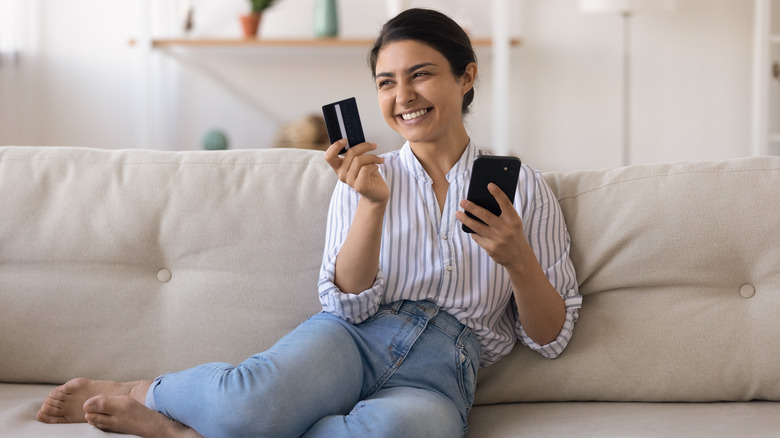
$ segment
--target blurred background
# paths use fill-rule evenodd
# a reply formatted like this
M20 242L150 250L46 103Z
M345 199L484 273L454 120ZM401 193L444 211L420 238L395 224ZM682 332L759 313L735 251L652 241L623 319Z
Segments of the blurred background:
M477 42L480 69L475 102L466 124L475 143L497 153L513 154L539 169L561 171L680 160L715 160L761 154L780 154L780 82L776 79L780 54L780 0L491 0L334 0L278 0L263 12L257 38L245 40L238 17L251 9L249 0L0 0L0 145L88 146L102 148L201 149L215 131L225 136L231 149L277 147L279 130L290 130L289 124L319 112L323 104L353 96L357 98L367 139L386 151L399 148L403 142L381 119L366 54L382 23L399 10L410 7L435 8L455 18ZM320 36L323 7L336 8L336 39Z

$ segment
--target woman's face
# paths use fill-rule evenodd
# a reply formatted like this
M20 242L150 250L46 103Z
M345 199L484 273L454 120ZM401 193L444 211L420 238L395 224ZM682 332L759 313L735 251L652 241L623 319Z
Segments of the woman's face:
M450 64L442 54L428 45L412 40L392 42L383 47L378 53L375 71L379 105L387 124L411 143L436 142L458 133L463 130L462 108L463 96L473 85L476 68L468 69L462 77L457 78L453 75Z

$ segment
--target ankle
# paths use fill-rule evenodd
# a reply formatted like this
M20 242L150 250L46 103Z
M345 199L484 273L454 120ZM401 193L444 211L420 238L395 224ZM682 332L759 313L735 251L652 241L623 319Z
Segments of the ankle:
M152 381L146 380L134 382L133 383L128 395L134 400L145 406L146 397L149 389L151 387Z

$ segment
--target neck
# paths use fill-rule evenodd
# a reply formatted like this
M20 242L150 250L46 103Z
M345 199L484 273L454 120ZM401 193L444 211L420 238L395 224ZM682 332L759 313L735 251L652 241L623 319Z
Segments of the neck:
M427 173L432 177L436 175L445 175L455 165L462 155L469 143L470 139L464 128L458 135L454 135L440 141L432 142L410 142L410 146L413 152Z

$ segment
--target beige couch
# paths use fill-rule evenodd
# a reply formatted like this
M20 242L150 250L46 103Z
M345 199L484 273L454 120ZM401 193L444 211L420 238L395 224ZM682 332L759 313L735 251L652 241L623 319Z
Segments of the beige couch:
M75 376L124 380L144 378L210 361L236 362L264 348L319 309L316 288L327 208L335 179L319 152L296 150L197 152L113 151L72 148L0 148L0 383L0 437L101 437L105 434L87 425L46 425L35 422L35 412L53 386ZM470 437L778 436L780 429L780 327L780 158L753 158L714 163L686 163L545 175L563 207L573 242L573 254L584 303L572 342L561 357L549 361L523 348L480 372L476 405L472 412Z

